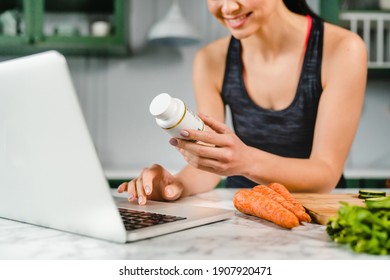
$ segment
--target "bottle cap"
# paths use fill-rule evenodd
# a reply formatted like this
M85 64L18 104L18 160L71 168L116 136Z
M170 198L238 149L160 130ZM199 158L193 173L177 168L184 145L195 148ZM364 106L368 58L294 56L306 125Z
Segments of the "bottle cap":
M149 108L151 114L155 117L161 119L167 119L173 116L175 112L176 108L176 103L170 95L166 93L162 93L158 95L152 100L152 101Z

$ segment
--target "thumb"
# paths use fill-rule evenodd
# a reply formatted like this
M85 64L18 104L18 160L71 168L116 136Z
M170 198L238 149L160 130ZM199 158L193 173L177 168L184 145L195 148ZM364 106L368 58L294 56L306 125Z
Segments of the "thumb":
M176 200L180 198L183 191L183 188L178 186L178 185L173 184L169 184L163 188L162 193L163 198L169 201L171 201Z

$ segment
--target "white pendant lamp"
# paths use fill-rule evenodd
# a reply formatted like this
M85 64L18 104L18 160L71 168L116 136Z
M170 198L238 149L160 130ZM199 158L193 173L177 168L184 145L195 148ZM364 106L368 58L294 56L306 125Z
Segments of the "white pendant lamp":
M181 12L179 4L177 0L173 0L170 8L168 12L163 19L154 24L150 30L148 36L148 40L152 43L163 45L167 45L171 46L176 45L187 45L194 44L199 42L199 36L195 29L186 21Z

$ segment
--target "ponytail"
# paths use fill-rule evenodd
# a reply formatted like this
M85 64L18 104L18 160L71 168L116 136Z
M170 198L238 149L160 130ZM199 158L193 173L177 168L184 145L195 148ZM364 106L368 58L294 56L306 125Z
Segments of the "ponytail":
M317 14L313 12L306 2L306 0L283 0L284 3L289 10L295 13L303 15L310 15L310 16L318 19L320 18Z

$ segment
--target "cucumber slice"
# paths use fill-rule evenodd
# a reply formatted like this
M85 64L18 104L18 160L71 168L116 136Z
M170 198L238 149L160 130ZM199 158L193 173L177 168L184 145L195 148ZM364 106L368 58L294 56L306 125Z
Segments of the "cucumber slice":
M370 195L378 195L385 196L386 194L386 192L384 191L371 190L365 189L360 189L359 192L359 194Z
M386 197L368 198L365 201L367 208L372 209L383 209L390 210L390 196Z
M371 198L380 198L385 196L381 195L367 195L360 194L359 193L358 198L364 199Z
M367 190L361 189L363 190L359 190L359 196L357 197L361 198L366 199L364 198L369 198L382 197L386 196L386 192L385 191Z

